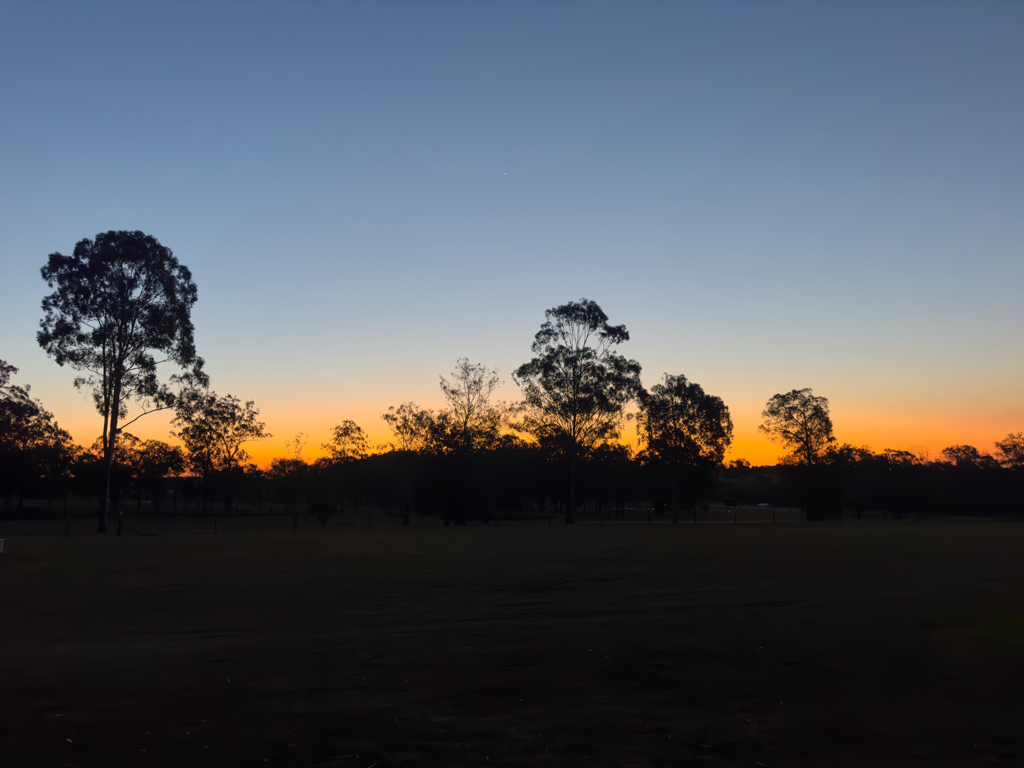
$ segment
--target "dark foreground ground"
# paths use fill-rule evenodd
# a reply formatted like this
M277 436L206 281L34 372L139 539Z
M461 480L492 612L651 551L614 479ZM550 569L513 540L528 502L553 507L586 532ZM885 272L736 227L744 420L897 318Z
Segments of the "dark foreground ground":
M752 766L1023 765L1024 749L1024 525L1012 523L920 522L760 525L515 524L321 529L305 519L300 530L221 526L220 534L173 532L144 537L8 535L0 564L0 766L498 766Z

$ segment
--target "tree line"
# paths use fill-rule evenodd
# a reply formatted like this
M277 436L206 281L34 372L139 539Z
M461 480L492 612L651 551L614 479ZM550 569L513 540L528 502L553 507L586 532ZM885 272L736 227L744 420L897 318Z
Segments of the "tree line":
M630 339L625 325L613 325L597 303L583 298L548 310L531 346L532 358L511 372L522 398L512 403L494 399L501 377L490 367L461 358L449 377L439 377L445 407L432 411L406 401L382 415L393 436L392 442L372 447L364 431L351 420L334 426L321 459L306 459L306 438L299 434L266 469L254 465L245 444L270 437L254 402L214 392L195 347L191 311L199 295L189 270L151 235L113 230L79 242L70 256L52 253L41 273L52 292L44 298L38 343L58 364L79 372L73 385L90 393L103 427L90 448L78 447L27 387L12 383L18 369L0 360L0 482L9 507L27 493L66 500L71 493L97 498L99 531L106 531L115 512L119 534L125 509L148 498L151 510L160 511L169 494L172 504L231 510L243 499L250 505L310 510L325 523L330 515L365 504L396 507L407 525L413 513L436 515L456 524L509 512L562 515L570 525L581 509L622 517L628 504L645 504L676 521L710 499L800 506L813 520L882 507L898 514L923 511L963 513L1024 513L1024 433L1008 434L992 456L969 446L948 446L937 459L898 450L873 451L836 442L827 399L803 388L772 396L763 411L761 431L788 451L777 468L754 468L742 460L724 461L734 434L728 405L681 374L667 374L648 390L640 384L641 366L618 351ZM173 411L172 433L180 445L135 438L127 429L140 418L161 409ZM626 430L635 430L636 447L622 443Z

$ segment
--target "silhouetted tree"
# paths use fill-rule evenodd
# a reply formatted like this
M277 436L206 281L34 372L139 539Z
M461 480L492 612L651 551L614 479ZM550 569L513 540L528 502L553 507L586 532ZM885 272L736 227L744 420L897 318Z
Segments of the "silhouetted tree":
M440 386L448 404L444 418L446 429L434 431L443 433L443 438L453 449L469 452L491 448L497 444L508 410L504 403L492 405L490 401L493 393L501 383L498 373L484 365L470 363L467 358L458 359L450 381L440 376Z
M322 448L327 451L329 460L333 463L346 463L363 458L369 454L369 442L364 432L354 421L346 420L332 429L331 440L327 443L322 444Z
M616 438L627 405L634 400L641 389L639 364L614 352L614 346L629 340L629 335L624 325L612 326L603 310L594 301L582 299L545 311L546 318L531 347L535 357L514 372L513 377L522 389L525 412L519 427L539 440L565 444L570 462L569 500L566 510L566 524L574 521L576 461L580 453L600 441Z
M694 486L707 487L714 469L723 463L725 454L732 442L733 426L728 408L720 398L708 394L696 383L688 382L684 376L665 374L663 382L640 394L640 409L637 428L646 459L667 472L671 483L671 503L674 523L678 521L677 486L681 481L688 486L687 506L695 503Z
M943 460L960 468L988 469L997 466L997 462L991 455L983 453L973 446L967 445L955 445L941 450Z
M189 469L203 483L203 508L205 513L210 493L210 485L215 472L227 472L240 467L251 458L242 446L247 442L272 437L265 429L265 423L258 420L259 410L251 400L243 404L237 397L230 395L219 397L213 392L192 390L179 397L175 405L175 416L171 424L177 428L174 433L184 444Z
M465 522L471 514L483 514L487 498L493 495L482 491L483 468L491 459L491 452L515 442L507 435L502 435L510 408L504 403L491 403L491 397L501 381L496 372L484 365L472 363L463 358L457 361L451 379L440 376L440 386L448 407L436 412L420 408L411 402L390 408L382 417L395 435L394 455L384 460L374 460L372 474L378 477L385 468L395 472L387 486L386 495L400 507L404 524L409 524L411 509L415 502L420 512L444 513L446 523L454 518L457 524Z
M1019 470L1024 469L1024 433L1010 433L1004 440L995 442L997 450L996 457L1000 464L1009 469Z
M919 463L923 463L920 458L910 451L899 449L884 449L882 454L888 463L893 466L904 467L911 466Z
M352 497L354 510L357 507L353 465L370 454L370 443L364 432L353 420L346 420L333 428L330 441L321 445L328 455L319 462L322 480L333 489L324 494L340 503L343 511L346 489ZM321 521L324 526L330 511L324 511ZM326 502L321 496L317 501Z
M821 459L826 447L835 441L829 410L828 400L823 397L814 396L810 388L775 395L769 400L762 414L763 422L758 429L773 441L792 451L791 460L808 465L817 464Z
M196 355L190 312L198 297L190 271L154 238L141 232L112 231L79 241L70 257L54 252L40 272L50 288L56 289L41 302L45 313L37 336L40 346L62 366L66 364L85 374L75 379L76 388L87 387L103 420L102 441L108 476L112 468L114 451L119 431L146 413L173 406L176 394L171 385L185 386L207 383L200 358ZM157 373L157 365L169 361L184 371L161 385ZM109 506L109 478L97 530L106 531ZM138 402L143 412L123 424L131 401Z
M793 483L800 498L800 505L806 512L808 521L841 516L843 507L844 489L841 479L843 471L837 463L826 463L824 459L827 449L835 442L827 399L813 395L812 390L807 388L773 396L762 413L763 422L758 429L774 442L781 444L791 451L779 463L791 466L785 473Z
M401 405L396 409L393 405L382 417L395 435L397 450L410 451L415 451L423 449L428 440L434 417L432 411L420 408L414 403L408 402Z
M822 462L835 466L846 466L861 461L866 461L871 459L873 455L870 448L866 446L857 447L847 443L837 444L833 443L826 448L822 455Z
M78 450L74 445L69 434L58 425L52 414L44 408L41 402L31 397L31 387L10 384L11 376L17 373L17 368L0 359L0 482L6 495L17 489L20 504L25 485L47 478L54 480L64 475Z

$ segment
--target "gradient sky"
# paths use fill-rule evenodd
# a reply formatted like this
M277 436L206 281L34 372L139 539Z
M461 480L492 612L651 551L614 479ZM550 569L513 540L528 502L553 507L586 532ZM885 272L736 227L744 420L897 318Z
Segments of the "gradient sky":
M309 434L310 453L342 419L355 419L379 442L389 437L379 414L404 400L439 407L438 377L463 356L501 369L508 400L518 394L508 374L525 360L546 308L582 297L594 299L633 336L621 351L641 362L648 387L666 372L684 374L730 405L737 429L732 457L771 463L780 452L756 433L762 407L774 393L807 386L830 399L838 439L880 450L971 443L985 451L1024 420L1024 3L935 3L894 3L499 3L109 3L0 3L0 353L80 443L89 444L102 429L99 415L34 341L46 287L38 273L48 255L108 229L138 229L155 236L192 270L201 296L194 312L196 339L217 392L255 400L275 437L252 450L264 462L299 431ZM131 431L167 440L168 419L152 415Z

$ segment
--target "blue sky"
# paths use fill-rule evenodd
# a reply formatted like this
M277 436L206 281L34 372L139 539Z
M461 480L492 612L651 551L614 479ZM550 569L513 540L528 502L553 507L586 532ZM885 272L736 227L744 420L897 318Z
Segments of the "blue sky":
M1024 6L1019 3L5 3L0 7L0 266L0 353L82 443L99 433L98 416L33 341L45 288L38 271L47 255L107 229L140 229L155 236L192 269L201 295L193 317L215 390L256 400L275 435L275 452L298 430L317 444L340 419L353 418L384 440L380 412L404 400L440 405L437 377L462 356L510 371L525 360L545 309L585 295L633 334L623 351L643 364L648 386L665 372L682 373L727 400L737 424L737 455L770 456L756 432L760 409L773 393L808 386L831 400L838 438L879 448L973 442L981 448L1024 425L1024 141ZM166 437L166 423L156 418L140 432Z

